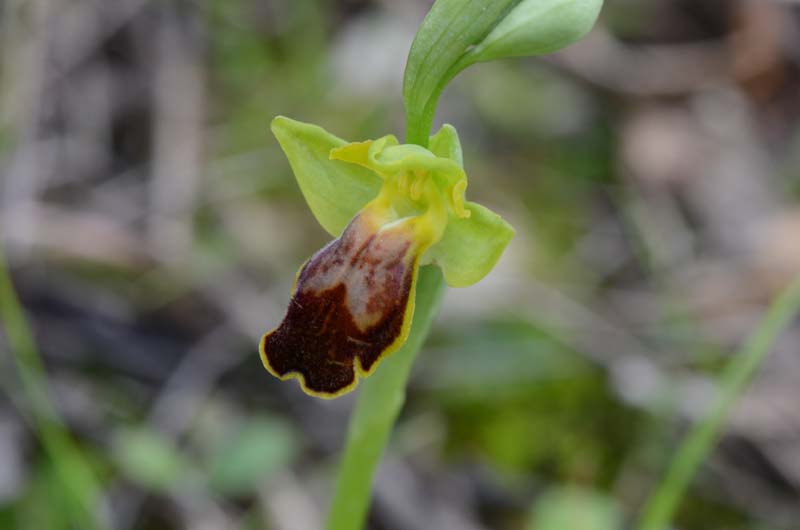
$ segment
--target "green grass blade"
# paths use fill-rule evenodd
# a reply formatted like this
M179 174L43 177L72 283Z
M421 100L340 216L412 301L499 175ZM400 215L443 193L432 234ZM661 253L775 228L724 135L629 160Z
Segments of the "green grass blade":
M403 347L389 357L375 373L361 383L357 403L350 422L346 445L341 462L333 499L326 527L327 530L358 530L363 527L369 506L372 481L375 470L390 436L393 426L405 400L405 389L411 367L435 317L444 286L440 270L432 265L420 269L417 287L415 316L409 338Z
M96 517L100 506L100 490L90 466L77 446L70 437L48 395L45 371L29 326L8 272L3 251L0 244L0 320L22 383L25 401L28 407L20 412L29 416L40 440L52 464L61 486L60 492L69 508L71 520L76 528L100 530L103 526Z
M763 320L742 349L731 362L722 376L718 395L707 418L696 425L686 437L672 461L665 477L644 508L638 526L638 530L665 530L670 523L681 499L698 467L713 448L736 400L745 390L770 350L778 336L800 312L800 276L772 304Z

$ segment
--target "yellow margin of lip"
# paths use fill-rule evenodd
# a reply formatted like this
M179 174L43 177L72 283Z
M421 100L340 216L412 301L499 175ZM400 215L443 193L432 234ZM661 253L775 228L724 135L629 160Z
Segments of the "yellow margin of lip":
M415 309L416 286L419 268L419 255L417 255L412 263L413 270L408 302L404 314L400 332L395 340L383 350L373 364L371 370L364 370L359 357L355 357L354 366L356 374L351 384L334 393L328 393L315 391L308 388L304 376L298 372L289 372L283 375L278 374L270 364L265 351L266 339L276 331L274 330L264 335L261 339L259 345L259 353L265 369L271 374L282 381L297 379L303 392L311 396L326 399L333 399L350 392L357 386L360 380L372 374L384 358L392 354L404 344L408 338ZM296 288L296 279L294 284L292 296ZM300 268L301 272L305 264Z

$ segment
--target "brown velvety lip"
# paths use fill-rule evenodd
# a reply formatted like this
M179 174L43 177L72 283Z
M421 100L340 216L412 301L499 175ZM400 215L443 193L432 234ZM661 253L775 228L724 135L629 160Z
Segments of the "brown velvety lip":
M413 251L409 233L402 225L373 233L361 215L353 220L339 239L335 240L309 260L298 275L295 290L285 317L279 327L263 337L260 347L262 359L267 369L281 379L297 378L307 393L323 397L336 397L354 388L359 377L370 374L381 358L390 353L405 340L413 307L413 293L418 257Z

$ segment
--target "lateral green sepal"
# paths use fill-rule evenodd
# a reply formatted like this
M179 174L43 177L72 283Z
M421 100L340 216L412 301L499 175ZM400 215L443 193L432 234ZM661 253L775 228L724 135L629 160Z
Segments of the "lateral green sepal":
M465 218L451 217L440 241L429 250L423 258L424 263L436 263L442 270L446 283L452 287L465 287L478 282L492 270L515 233L514 229L501 217L482 205L468 201L465 205L471 216Z
M333 236L339 236L352 218L371 200L377 195L381 187L381 178L372 171L360 166L330 159L331 150L346 145L345 141L327 132L319 126L304 123L280 116L272 121L271 128L288 159L304 197L316 219L323 228Z

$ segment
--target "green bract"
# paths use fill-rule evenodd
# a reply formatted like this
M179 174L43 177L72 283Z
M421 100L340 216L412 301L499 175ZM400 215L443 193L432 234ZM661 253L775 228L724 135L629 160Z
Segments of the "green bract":
M481 205L463 200L467 181L462 165L462 152L456 129L446 124L430 139L429 150L416 145L401 145L394 136L386 136L374 141L347 143L316 126L277 116L272 124L272 129L288 158L307 203L320 225L333 236L338 237L352 218L377 196L388 179L399 186L391 198L400 215L412 215L428 206L415 193L414 174L429 172L438 190L447 214L441 237L423 254L420 264L434 263L442 269L446 282L453 287L463 287L476 283L492 269L514 234L513 228L499 216Z
M405 71L403 94L408 125L408 142L426 145L439 96L447 84L460 72L474 63L509 57L533 56L551 52L575 42L592 28L604 0L437 0L421 26L412 45Z
M523 0L514 7L494 28L489 35L467 53L464 62L471 63L509 57L533 56L553 52L575 42L587 34L593 26L602 6L602 0Z

